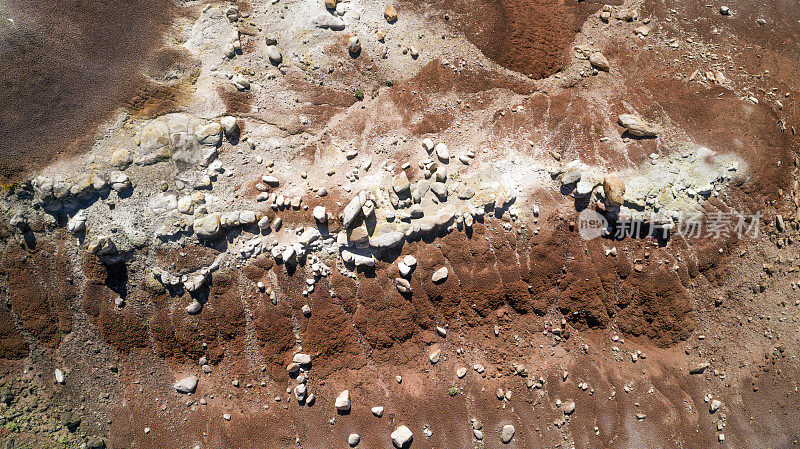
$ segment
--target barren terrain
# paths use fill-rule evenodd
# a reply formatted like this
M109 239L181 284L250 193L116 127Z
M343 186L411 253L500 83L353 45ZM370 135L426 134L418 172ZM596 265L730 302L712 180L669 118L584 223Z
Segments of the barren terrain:
M798 157L800 13L793 1L696 3L670 0L486 0L371 2L360 0L284 0L240 2L12 2L0 5L0 178L0 439L6 447L171 448L502 448L787 448L800 446L799 360L800 279Z

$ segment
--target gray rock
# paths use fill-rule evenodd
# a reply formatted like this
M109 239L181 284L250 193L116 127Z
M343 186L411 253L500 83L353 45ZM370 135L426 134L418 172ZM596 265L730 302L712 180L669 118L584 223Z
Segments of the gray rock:
M315 220L320 223L324 223L327 222L327 212L325 207L323 206L316 206L313 210L312 214Z
M447 267L441 267L433 273L432 278L432 282L436 283L440 283L446 280L448 276L449 272Z
M192 301L185 309L188 314L192 315L199 314L202 309L202 305L200 302L196 301Z
M349 228L355 219L361 211L361 206L362 204L359 196L355 196L348 204L343 211L343 224L345 228Z
M198 378L192 375L184 378L174 384L174 389L179 393L185 394L192 393L195 391L198 382Z
M407 448L413 439L413 434L407 426L401 425L392 432L390 436L395 447L399 449Z
M282 61L282 54L275 45L269 45L267 48L267 54L270 61L273 65L279 65Z
M440 142L435 145L434 149L439 160L444 163L448 163L450 158L450 154L448 148L446 144Z
M610 65L608 61L605 57L601 52L597 51L592 53L589 57L589 61L592 66L598 70L604 71L608 72L610 69Z
M226 136L235 136L239 129L237 122L235 117L229 116L225 116L220 119L220 124L223 131Z
M511 424L503 426L501 433L501 442L505 444L507 444L511 441L514 436L515 432L515 427Z
M631 114L623 114L618 117L618 123L625 128L632 135L638 137L656 137L657 134L654 128L639 117Z
M335 407L337 411L344 412L348 412L351 407L351 402L349 392L349 390L343 390L337 397L335 401Z
M447 198L448 192L447 188L445 184L441 182L435 182L430 184L430 189L438 198L441 202Z

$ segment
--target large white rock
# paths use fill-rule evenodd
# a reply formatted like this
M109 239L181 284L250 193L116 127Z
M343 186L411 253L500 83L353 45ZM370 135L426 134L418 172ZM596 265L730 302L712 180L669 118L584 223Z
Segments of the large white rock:
M348 412L351 407L351 403L350 399L349 390L343 390L337 397L335 401L335 407L337 411L344 412Z
M353 433L348 436L348 442L349 446L354 447L358 445L360 441L360 435L356 433Z
M510 425L506 425L502 428L501 435L501 442L505 444L508 444L512 439L515 433L515 428L514 426L509 424Z
M212 237L219 233L220 229L220 215L217 213L213 213L194 221L193 228L196 234L201 237Z
M231 136L235 135L239 128L235 117L229 116L225 116L220 119L220 125L223 131L226 136Z
M198 142L203 145L216 146L221 142L222 130L221 124L217 122L213 122L208 124L198 126L195 130L195 136Z
M448 163L450 158L449 150L446 144L440 142L435 145L435 151L437 156L441 162Z
M431 278L434 283L438 283L442 282L447 279L449 273L447 267L441 267L433 273L432 278Z
M307 365L311 363L311 356L307 354L301 353L296 353L293 358L293 362L298 364L301 365Z
M405 425L401 425L394 431L390 435L393 443L395 447L401 449L406 447L411 442L413 438L413 434L409 428Z
M175 383L174 386L175 390L179 393L186 394L194 392L196 388L198 381L198 377L191 375L193 376L188 376Z
M316 206L313 210L312 214L315 220L320 223L324 223L327 222L327 212L325 207L323 206Z
M362 204L359 194L350 201L343 211L343 226L348 229L358 215L360 213Z

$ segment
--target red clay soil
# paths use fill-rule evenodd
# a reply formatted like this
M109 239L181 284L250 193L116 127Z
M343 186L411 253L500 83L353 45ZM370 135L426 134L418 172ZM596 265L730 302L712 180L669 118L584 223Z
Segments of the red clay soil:
M115 0L102 2L81 0L11 0L0 5L3 18L0 28L0 86L0 180L15 180L24 176L25 170L43 165L63 155L74 154L84 149L94 136L95 127L128 99L140 92L145 80L140 71L150 52L160 45L160 37L178 13L178 9L171 1ZM13 18L13 24L5 18Z
M535 79L545 78L561 70L568 55L567 50L587 17L598 10L602 2L597 1L551 0L493 0L478 2L471 0L441 1L412 0L411 4L420 8L431 7L441 15L446 15L448 21L480 49L486 56L504 67L521 73Z

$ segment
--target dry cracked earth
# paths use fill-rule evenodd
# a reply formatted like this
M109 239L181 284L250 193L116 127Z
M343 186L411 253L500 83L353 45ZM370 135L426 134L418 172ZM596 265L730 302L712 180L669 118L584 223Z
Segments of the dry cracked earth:
M800 333L800 196L796 127L800 125L800 12L793 1L561 0L399 0L387 3L359 0L288 0L219 2L8 0L0 5L0 439L3 448L792 448L800 446Z

